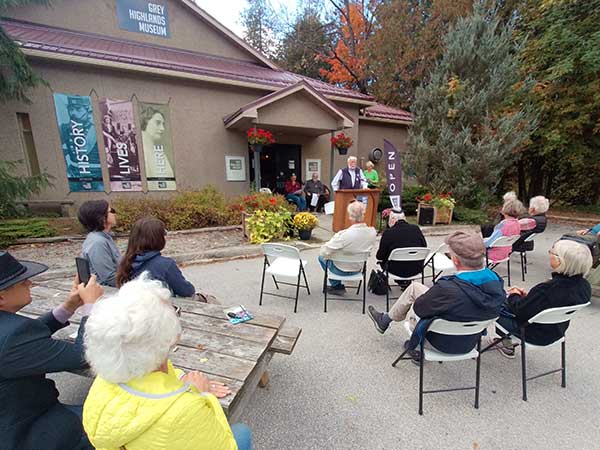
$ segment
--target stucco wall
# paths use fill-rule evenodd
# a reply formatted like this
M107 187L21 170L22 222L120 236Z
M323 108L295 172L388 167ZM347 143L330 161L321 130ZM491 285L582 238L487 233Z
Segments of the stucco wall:
M383 139L386 139L396 146L399 152L404 153L407 151L407 145L408 129L406 126L363 120L359 122L359 129L360 137L358 147L358 157L363 168L368 160L368 156L371 150L376 147L383 149ZM384 170L384 165L383 160L376 164L376 169L379 173Z
M310 100L302 93L296 93L259 109L258 114L259 120L263 123L288 126L292 125L297 127L329 129L338 127L338 120L329 113L325 111Z
M170 38L159 37L120 29L116 11L116 0L52 0L52 6L48 7L38 5L14 8L3 11L2 16L41 24L104 35L120 39L124 39L157 45L184 49L247 61L257 62L256 58L222 35L203 20L188 7L177 0L171 0L167 1L171 36Z

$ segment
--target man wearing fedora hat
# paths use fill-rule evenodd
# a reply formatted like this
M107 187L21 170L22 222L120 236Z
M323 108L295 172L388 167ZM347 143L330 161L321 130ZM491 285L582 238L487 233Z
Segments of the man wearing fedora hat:
M506 298L502 278L485 266L485 245L481 236L477 234L457 231L446 238L452 261L457 269L457 274L441 278L430 289L420 283L414 282L406 289L388 313L379 312L370 305L368 313L378 331L383 334L393 321L408 320L410 329L414 330L419 320L437 318L460 322L485 320L497 317ZM429 332L426 336L426 342L441 352L455 354L464 353L473 349L477 342L479 336L447 336ZM411 339L411 348L419 342ZM418 356L412 351L413 358ZM410 344L406 341L405 348Z
M46 378L47 373L86 368L83 343L86 319L93 305L103 292L93 275L85 286L75 281L67 299L59 306L35 320L15 313L31 303L30 278L47 270L47 266L34 262L17 260L7 252L0 250L0 401L3 411L0 415L0 448L30 450L70 450L91 448L85 436L77 408L63 405L58 401L58 392L53 381ZM69 325L68 319L82 306L82 318L77 337L74 343L53 339L52 334Z

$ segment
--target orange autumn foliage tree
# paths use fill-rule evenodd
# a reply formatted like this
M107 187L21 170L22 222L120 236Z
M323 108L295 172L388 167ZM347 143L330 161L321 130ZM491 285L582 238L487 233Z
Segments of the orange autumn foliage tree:
M362 2L352 1L345 1L343 5L338 5L333 2L339 13L339 20L337 40L328 53L319 57L331 67L327 69L320 69L320 73L329 83L339 84L352 89L356 89L363 93L368 94L369 78L367 43L368 39L372 36L373 22L365 16L365 12L370 7Z

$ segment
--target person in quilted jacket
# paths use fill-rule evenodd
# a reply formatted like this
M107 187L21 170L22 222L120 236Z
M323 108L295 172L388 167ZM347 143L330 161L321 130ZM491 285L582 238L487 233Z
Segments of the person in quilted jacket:
M115 295L104 299L95 307L87 323L85 340L86 358L97 376L84 403L83 424L91 443L99 450L251 450L251 437L249 428L240 424L230 426L217 397L224 397L232 393L224 384L210 380L200 372L184 373L174 367L168 358L169 352L177 344L182 329L170 299L172 293L158 281L149 279L147 273L123 285Z

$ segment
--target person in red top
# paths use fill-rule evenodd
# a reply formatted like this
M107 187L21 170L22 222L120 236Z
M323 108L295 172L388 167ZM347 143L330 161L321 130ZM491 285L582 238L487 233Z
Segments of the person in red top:
M285 183L285 187L286 199L296 204L298 211L304 211L307 209L306 200L302 188L302 183L298 182L295 174L290 175L290 180Z

